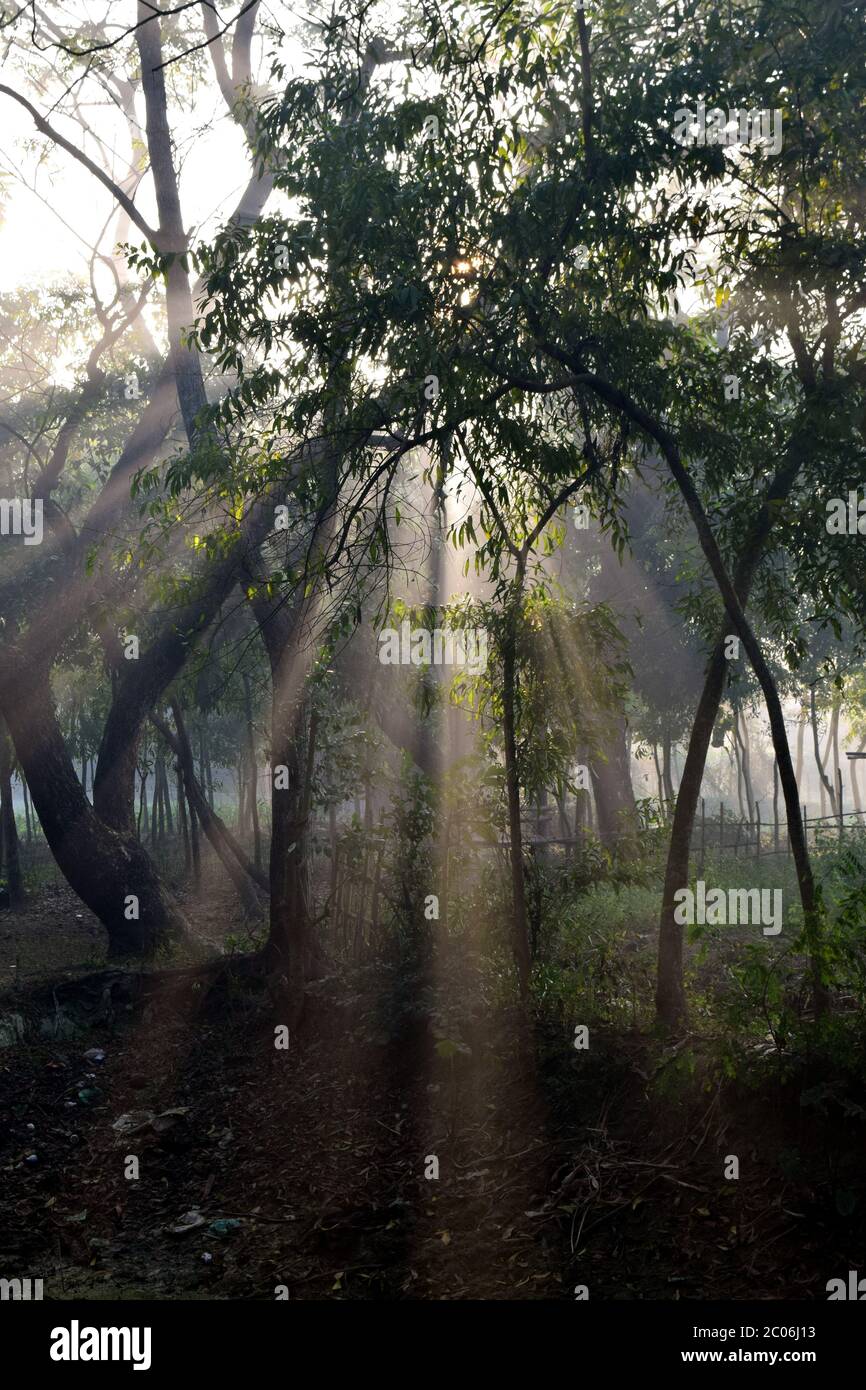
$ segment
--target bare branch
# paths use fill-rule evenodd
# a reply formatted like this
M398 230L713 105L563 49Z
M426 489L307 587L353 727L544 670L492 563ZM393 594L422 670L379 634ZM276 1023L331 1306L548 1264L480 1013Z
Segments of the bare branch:
M93 175L108 190L134 223L154 245L156 234L135 206L132 201L116 182L82 151L78 149L48 122L43 118L35 107L22 95L6 85L0 82L0 94L5 94L27 110L39 131L68 153Z

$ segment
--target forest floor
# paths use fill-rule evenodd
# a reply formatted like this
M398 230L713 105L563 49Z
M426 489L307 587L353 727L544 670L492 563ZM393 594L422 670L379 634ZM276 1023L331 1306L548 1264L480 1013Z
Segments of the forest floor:
M660 1090L658 1045L647 1035L592 1032L589 1050L577 1052L568 1033L549 1021L526 1030L512 1008L498 1003L479 954L447 944L415 972L382 961L339 971L316 985L302 1030L283 1051L274 1047L281 1006L264 979L231 972L183 970L141 976L106 969L93 923L68 891L57 888L0 920L0 1277L43 1277L47 1298L572 1299L581 1284L593 1299L824 1299L827 1280L862 1266L864 1191L853 1190L840 1211L836 1173L854 1135L805 1127L800 1095L783 1088L746 1094L699 1077ZM234 909L215 891L200 911L197 929L215 939ZM725 1156L739 1156L739 1180L724 1180ZM137 1158L139 1178L124 1176Z

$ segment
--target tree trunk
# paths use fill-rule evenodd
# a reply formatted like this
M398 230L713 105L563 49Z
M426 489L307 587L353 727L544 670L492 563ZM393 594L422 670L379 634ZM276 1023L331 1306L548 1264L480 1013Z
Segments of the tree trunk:
M209 745L205 743L205 754L207 785L207 795L209 806L212 812L215 810L215 794L212 764Z
M805 731L808 714L807 707L801 704L800 715L797 726L796 758L795 775L799 786L802 786L802 779Z
M158 812L161 789L159 777L159 762L157 756L154 761L154 768L153 772L154 782L151 804L150 827L150 838L151 846L155 846L157 841L158 819Z
M656 777L658 800L661 817L663 821L669 820L671 811L671 806L666 803L660 762L658 752L658 745L653 741L652 748Z
M620 709L609 716L602 727L603 756L596 755L590 758L589 768L597 812L599 837L607 849L615 850L623 837L634 831L636 823L636 809L631 779L626 716L624 710ZM668 758L671 744L668 739Z
M4 724L0 721L0 871L4 872L11 906L15 906L23 900L24 893L20 857L19 841L15 816L12 786L12 747Z
M139 805L136 826L137 839L142 840L142 823L147 831L148 821L147 782L147 770L145 765L139 769L140 780L140 788Z
M166 275L166 302L171 370L190 449L199 444L199 418L207 403L200 356L185 340L185 332L195 320L193 297L183 259L188 242L183 226L168 118L159 17L152 7L139 0L136 34L146 112L146 134L159 216L158 249L172 257ZM121 832L132 830L134 774L139 736L152 707L185 663L193 643L208 624L235 580L236 557L230 556L210 574L206 592L198 596L148 644L132 672L125 660L118 663L126 678L119 679L101 742L94 786L94 807L105 822ZM203 770L203 787L209 787Z
M591 798L589 789L578 789L575 793L574 816L574 831L576 839L580 839L584 830L588 827L589 819ZM578 766L584 767L588 766L588 751L582 747L578 752Z
M32 801L57 864L74 891L98 917L108 931L110 956L151 955L165 943L186 933L186 923L142 845L131 835L119 834L101 821L84 795L58 724L46 673L27 673L26 689L4 671L3 703L19 762L29 783Z
M743 793L742 763L738 733L738 722L736 718L732 732L732 742L734 761L736 773L736 788L740 821L745 820L745 811Z
M174 826L171 800L170 783L167 770L163 760L162 767L163 801L167 834L172 839L174 835Z
M248 545L244 560L244 573L252 582L244 587L257 620L271 670L271 788L270 921L266 956L286 981L289 1026L300 1019L304 1007L306 979L318 945L312 940L312 898L309 855L309 828L310 810L302 712L304 695L315 641L312 629L320 596L318 586L298 591L292 604L267 597L259 583L261 576L256 551ZM321 559L333 533L339 487L339 455L326 447L318 464L319 502L312 534L304 528L298 538L298 553L311 568ZM314 727L305 746L308 758L314 746Z
M165 805L166 801L166 781L164 767L164 759L160 756L157 773L159 790L158 827L158 839L160 844L164 843L166 831Z
M184 870L187 875L192 867L191 845L182 770L178 761L177 768L177 811L180 835L182 839L184 854Z
M675 921L675 893L688 883L690 847L707 755L724 689L727 669L724 645L729 626L726 621L720 630L710 657L690 736L675 807L666 869L660 922L656 1001L659 1019L668 1027L677 1027L686 1016L686 1004L683 983L683 927ZM741 603L745 608L764 545L772 530L778 506L790 493L800 469L800 449L791 443L789 459L775 477L744 546L735 571L734 586Z
M839 729L841 698L837 691L834 695L830 734L831 748L833 757L832 768L832 782L836 795L836 804L833 811L840 819L840 825L842 822L842 806L841 801L842 793L841 782L837 783L837 778L841 779L841 772L839 748Z
M87 795L87 755L85 743L83 710L79 709L78 715L79 725L79 737L81 768L81 780L82 790L85 796Z
M286 648L274 674L272 704L272 799L270 869L270 927L267 952L275 967L284 974L287 982L291 1021L297 1022L303 1008L311 930L311 893L308 845L308 809L305 805L305 761L300 698L292 691L291 671L292 645Z
M193 807L204 832L230 877L242 900L245 910L251 915L258 915L259 901L253 885L257 881L254 869L218 815L212 811L202 790L195 778L194 759L181 709L177 699L172 699L171 705L176 731L176 737L158 716L152 716L153 723L178 758L188 800Z
M855 810L861 814L863 810L859 777L859 760L855 759L850 761L852 789ZM859 752L866 750L866 736L861 740L856 751Z
M198 818L195 809L191 794L186 789L185 783L185 794L189 819L193 874L193 880L197 889L201 886L201 851Z
M804 919L804 930L810 962L813 1005L817 1017L829 1007L829 997L823 978L822 913L820 895L816 887L804 831L799 794L788 742L783 710L774 678L740 602L735 583L728 574L702 504L689 474L682 464L678 450L670 437L663 434L660 440L669 466L694 522L700 544L718 587L727 612L744 647L764 695L786 806L790 841L796 868Z
M258 772L256 755L251 692L249 678L244 674L243 680L245 717L247 740L247 756L249 767L249 803L251 811L254 852L254 861L257 868L261 868L262 860L261 840L257 801L258 787Z
M516 740L516 698L517 694L516 645L518 611L516 598L511 598L502 645L503 673L503 734L512 891L512 912L513 946L521 998L524 1002L528 997L531 963L524 872L519 780Z
M826 775L824 764L820 750L815 692L814 684L810 689L810 711L813 740L813 750L821 786L829 796L832 813L836 814L836 801L835 792ZM822 817L825 812L826 806L822 793Z
M662 781L666 806L669 808L673 806L675 800L675 796L671 772L671 738L667 728L665 728L662 741Z
M157 12L144 0L138 0L136 38L141 66L141 81L145 102L147 143L159 217L158 249L172 257L166 273L166 306L169 334L169 349L183 422L191 448L195 448L198 439L200 414L206 403L201 362L196 351L187 345L183 334L195 320L190 282L183 258L188 243L184 228L168 118L160 23Z
M792 852L796 866L810 959L814 1005L817 1015L829 1004L822 976L821 947L821 907L812 872L782 709L776 685L743 609L740 593L744 580L749 588L763 544L773 525L771 504L787 496L800 467L800 458L811 447L808 432L799 432L789 441L785 463L774 479L746 549L732 579L728 573L702 503L690 475L682 461L676 440L663 425L621 390L587 370L581 359L566 358L596 395L622 413L658 445L692 519L704 555L718 587L727 614L745 649L764 694L785 798ZM688 873L690 840L705 755L704 751L695 787L689 791L695 802L682 827L688 831L677 847L676 857ZM681 1017L684 1005L681 977L679 982L666 980L661 988L660 1010L673 1006L675 1017ZM668 882L667 877L662 919L673 916L674 894L686 881ZM663 960L660 940L660 971L676 964L676 958ZM681 964L682 928L677 932Z
M203 724L200 724L198 732L199 758L199 767L198 784L208 802L211 807L211 800L208 794L207 769L204 730Z
M744 788L748 812L748 818L750 825L756 822L756 800L752 778L751 761L751 742L746 713L741 708L740 716L742 765Z
M246 834L246 806L245 802L247 791L246 760L242 751L237 766L238 801L237 822L237 830L239 838L243 840Z
M557 808L559 831L560 837L564 839L571 839L573 836L573 830L569 819L566 801L561 780L555 791L555 799Z
M26 780L22 775L21 779L25 814L26 838L28 845L32 841L34 830L32 822L29 791L27 785Z

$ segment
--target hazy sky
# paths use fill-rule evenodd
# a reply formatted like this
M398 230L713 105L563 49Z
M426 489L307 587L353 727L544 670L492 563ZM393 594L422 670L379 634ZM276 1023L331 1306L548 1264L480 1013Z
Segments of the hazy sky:
M48 139L38 134L28 113L7 95L0 93L0 156L2 211L0 230L0 292L34 281L53 282L71 275L87 277L90 244L102 233L114 207L111 195L65 151L51 148ZM242 133L228 115L205 54L183 112L175 102L171 116L181 174L181 199L187 225L211 233L230 209L247 176ZM63 114L71 99L62 95L69 76L62 84L27 40L27 29L17 29L18 41L5 56L0 80L28 99L67 138L81 145L81 126ZM125 175L131 150L127 121L107 98L97 76L88 77L74 88L93 134L84 141L84 149L97 163L112 160L116 177ZM146 175L134 200L151 223L156 219L150 180ZM121 12L133 24L136 7L132 0L113 0L109 10L115 22ZM136 55L118 53L118 71L128 70ZM103 250L110 250L116 234L113 222L102 241ZM75 4L66 12L79 16L98 9ZM143 120L143 102L139 93L135 108ZM142 235L133 227L130 239L140 243ZM255 60L261 60L261 46L256 44ZM34 74L34 62L39 65L39 78Z

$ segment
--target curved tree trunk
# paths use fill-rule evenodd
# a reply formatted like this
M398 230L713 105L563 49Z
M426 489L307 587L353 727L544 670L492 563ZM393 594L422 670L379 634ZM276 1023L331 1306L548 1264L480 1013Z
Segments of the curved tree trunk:
M819 891L816 886L810 860L782 706L775 681L754 632L745 615L734 583L728 574L711 527L691 478L681 461L678 449L670 437L663 435L660 441L671 472L681 492L694 522L700 544L718 587L729 618L742 642L762 690L770 722L772 738L786 805L790 843L796 868L804 921L804 930L810 964L813 1005L817 1017L829 1008L829 996L823 978L822 910Z
M683 983L683 928L675 920L675 893L688 882L690 846L707 756L725 685L727 669L725 642L729 626L726 621L720 630L711 654L689 739L685 763L675 806L665 877L660 921L656 1000L658 1016L667 1026L676 1027L685 1016L686 1004ZM777 473L738 561L733 580L735 591L743 607L747 605L756 570L767 539L771 532L778 504L789 495L800 469L799 454L792 443L790 462Z
M713 651L690 734L686 757L674 811L664 885L660 926L656 1000L659 1016L667 1024L673 1026L685 1015L686 1007L683 983L683 929L674 919L675 893L687 884L692 830L698 805L705 764L724 688L726 669L725 630L720 636Z
M33 804L56 862L72 888L107 928L111 956L149 955L186 932L186 922L156 870L147 852L133 835L116 832L102 822L84 795L57 720L46 674L28 671L25 679L17 681L5 671L2 694L3 705L19 762L28 781Z
M803 828L803 821L781 704L775 683L744 611L746 598L764 543L772 528L774 505L787 497L800 468L800 461L811 445L808 431L802 429L789 440L784 466L777 472L733 576L729 575L699 495L683 462L676 440L665 427L624 392L588 370L578 354L559 354L579 375L580 383L627 417L658 445L693 521L701 548L716 583L729 619L744 646L765 697L786 805L790 841L797 872L811 965L812 987L816 1013L826 1007L827 997L822 978L820 954L821 913ZM662 971L677 966L677 950L681 972L682 927L673 930L674 894L687 880L686 876L674 882L671 872L667 872L660 937L658 1006L662 1020L679 1022L685 1009L682 979L662 980ZM690 840L706 752L704 748L697 771L697 784L690 788L691 808L680 827L681 837L674 857L688 875ZM679 942L672 955L666 952L671 941Z
M824 762L821 756L819 739L815 689L814 684L810 689L810 711L814 757L819 776L822 789L822 816L825 812L824 791L828 794L830 802L832 813L836 815L836 799L835 792L826 774Z
M752 776L751 741L747 718L745 711L741 709L740 716L741 738L741 745L744 787L748 811L749 824L754 824L756 820L756 799Z

